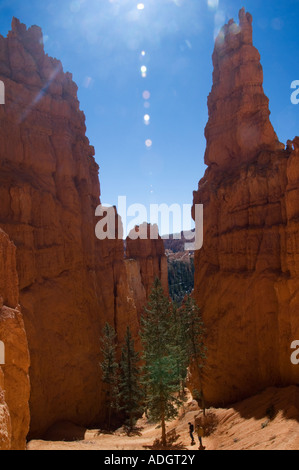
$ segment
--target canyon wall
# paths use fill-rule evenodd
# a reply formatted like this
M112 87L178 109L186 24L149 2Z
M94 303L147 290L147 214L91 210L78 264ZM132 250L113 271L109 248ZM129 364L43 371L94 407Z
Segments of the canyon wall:
M19 301L18 278L16 268L16 264L15 247L4 232L0 229L0 340L4 346L4 364L0 365L0 450L24 450L26 446L26 438L29 428L29 408L28 404L30 391L28 371L29 367L29 354L27 341L22 314L19 305Z
M100 338L105 321L115 324L120 342L129 323L132 327L134 336L137 336L140 314L146 298L146 289L143 284L147 272L141 272L137 261L124 259L123 240L96 240L95 229L98 220L94 214L100 200L99 169L94 158L94 151L86 137L85 116L79 108L76 86L70 73L64 73L61 63L44 53L42 32L36 25L28 29L15 18L7 38L0 37L0 78L5 84L5 105L0 107L0 226L9 236L16 246L20 299L31 359L30 376L31 387L30 408L31 418L30 437L40 437L54 422L67 420L85 426L103 420L105 415L100 367Z
M252 44L252 16L241 9L239 25L231 20L221 31L216 41L213 57L214 69L212 90L208 99L209 119L206 129L207 146L204 161L209 166L194 195L194 204L204 204L204 247L195 254L195 295L202 312L207 331L208 357L203 379L204 391L207 403L215 405L222 405L239 400L271 385L281 386L299 383L299 367L291 364L291 343L299 337L299 141L298 137L286 147L279 142L269 119L268 101L263 91L263 76L259 53Z
M130 233L126 241L126 255L128 259L132 258L138 261L140 268L142 283L144 286L148 297L155 279L157 277L161 280L162 286L166 295L168 295L168 274L167 259L165 255L165 250L164 243L158 232L158 226L144 223L139 227L135 227Z

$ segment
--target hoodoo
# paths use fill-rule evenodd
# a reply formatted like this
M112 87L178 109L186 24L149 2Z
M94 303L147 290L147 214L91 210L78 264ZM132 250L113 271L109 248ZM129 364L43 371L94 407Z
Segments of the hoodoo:
M214 69L212 90L208 98L209 119L205 131L207 143L205 155L205 163L210 167L215 167L222 171L237 168L240 164L255 160L257 154L262 150L274 151L284 148L279 142L269 119L269 101L263 90L263 71L260 61L260 55L257 49L253 46L252 33L252 16L243 9L239 12L239 25L232 20L224 26L216 39L213 60Z
M146 298L143 284L145 273L136 260L125 262L123 240L97 240L95 233L96 221L95 212L100 202L100 188L93 148L86 137L85 116L79 108L77 89L70 73L64 73L61 62L44 54L42 29L35 26L28 29L15 18L7 38L0 37L0 79L5 85L5 105L0 107L0 226L16 246L16 259L19 282L19 295L29 347L31 361L30 374L31 391L30 404L31 423L30 437L40 437L56 421L69 421L83 426L103 420L104 408L100 367L100 336L106 320L114 325L121 341L128 324L133 326L133 334L137 334L141 310ZM153 257L157 251L153 246Z
M286 147L279 142L269 119L268 100L263 91L263 75L259 54L252 43L252 16L241 9L238 25L232 19L221 31L216 41L213 57L214 69L212 91L208 99L209 119L206 129L207 145L205 159L208 168L194 195L194 204L200 203L204 204L204 239L203 248L195 254L195 296L201 308L208 333L207 341L208 355L204 379L204 391L207 402L216 405L231 403L272 385L282 386L299 383L299 367L292 364L290 359L292 342L299 338L299 222L299 141L298 137Z

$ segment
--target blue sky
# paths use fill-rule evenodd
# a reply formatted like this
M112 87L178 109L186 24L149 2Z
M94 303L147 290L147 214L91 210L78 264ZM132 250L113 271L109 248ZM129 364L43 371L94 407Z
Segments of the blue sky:
M243 5L254 17L254 44L260 51L264 73L264 89L270 100L271 120L280 140L284 142L299 134L299 106L291 105L291 82L299 79L298 54L298 30L299 0L274 1L196 0L31 0L0 0L0 33L5 36L10 28L12 16L16 16L28 26L36 24L43 28L46 53L63 61L64 71L71 71L79 89L79 99L86 116L87 135L96 151L96 159L100 167L100 178L103 203L117 204L118 196L127 196L127 204L140 203L192 204L192 194L205 170L203 159L205 147L204 128L207 121L207 97L212 85L212 56L215 32L230 18L238 19L238 11ZM147 66L146 78L141 75L141 66ZM150 124L145 126L144 117L147 113L150 117ZM143 91L150 92L150 99L144 99ZM148 148L144 143L151 139L152 146ZM144 9L137 9L138 3L143 3ZM146 101L151 107L144 108Z

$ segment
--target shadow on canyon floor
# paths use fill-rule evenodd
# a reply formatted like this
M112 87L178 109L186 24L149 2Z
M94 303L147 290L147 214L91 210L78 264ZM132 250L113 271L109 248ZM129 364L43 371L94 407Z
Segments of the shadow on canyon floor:
M187 448L182 442L178 442L181 436L177 434L176 430L174 429L167 433L167 445L165 448L163 445L161 439L156 439L153 444L154 445L148 445L142 447L146 450L186 450Z
M67 421L58 422L53 425L45 434L42 438L46 441L58 442L62 441L69 442L82 441L85 439L85 435L87 430L85 427L81 427Z
M243 400L242 402L225 407L228 408L232 408L243 418L247 420L253 418L256 420L260 420L264 418L269 422L274 421L278 414L282 412L284 419L291 419L299 421L299 386L293 386L282 388L271 387L249 398Z
M231 407L219 408L210 408L207 412L205 435L203 443L207 450L297 450L299 446L299 402L299 387L292 386L285 388L270 388ZM204 421L202 412L198 407L197 402L189 395L188 399L176 420L167 423L167 432L168 444L165 449L161 443L161 429L144 417L137 422L138 432L134 435L128 436L122 427L112 433L103 432L98 429L88 430L75 426L70 423L58 423L50 429L45 437L45 441L32 441L28 443L27 450L164 450L176 451L184 450L197 451L198 440L195 434L196 446L191 446L188 422L200 423Z

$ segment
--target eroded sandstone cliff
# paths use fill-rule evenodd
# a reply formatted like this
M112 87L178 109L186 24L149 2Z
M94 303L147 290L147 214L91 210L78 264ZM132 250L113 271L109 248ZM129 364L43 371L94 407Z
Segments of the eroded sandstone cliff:
M260 55L257 49L253 46L252 33L252 16L243 9L239 13L239 25L232 20L224 26L216 39L213 61L214 68L213 77L213 87L208 99L209 119L205 131L207 142L205 157L205 163L210 167L215 165L221 167L221 170L233 168L243 162L248 162L256 156L262 149L274 151L282 148L271 124L269 118L269 101L263 90L263 71L260 61Z
M4 346L4 358L5 362L0 368L0 450L24 450L26 445L26 438L29 428L29 408L28 404L30 391L28 371L29 367L29 354L26 334L25 332L23 318L19 305L19 301L18 278L16 268L16 264L15 247L4 232L0 229L0 340Z
M152 286L156 277L160 279L166 295L168 294L168 274L167 259L165 255L165 249L163 239L159 236L157 225L152 225L144 223L139 227L137 227L131 231L126 241L126 255L128 259L132 258L138 261L140 267L141 279L146 291L147 296L149 296ZM138 238L136 238L136 234L138 234Z
M137 263L124 260L123 240L97 240L95 235L96 219L95 210L99 203L100 189L97 164L94 159L94 151L85 135L85 117L79 108L76 86L70 73L64 73L60 62L44 54L42 32L36 25L28 29L15 18L7 38L0 37L0 79L5 83L6 101L0 108L0 225L17 247L17 270L19 278L20 298L31 358L30 378L31 386L30 410L31 414L30 437L40 437L55 422L68 420L77 424L88 425L105 417L100 372L100 337L105 321L115 325L120 341L129 322L137 336L140 313L146 295Z
M204 204L204 246L195 256L195 296L201 308L208 333L207 339L208 357L204 377L204 391L207 402L216 405L236 401L270 385L299 384L299 367L291 364L291 343L299 337L299 203L299 138L287 144L287 148L279 143L269 119L268 100L264 94L262 84L263 76L258 51L252 46L252 16L241 9L239 26L232 21L224 27L216 41L213 57L214 67L214 84L208 100L209 120L206 130L207 146L205 157L208 168L194 195L194 204Z

